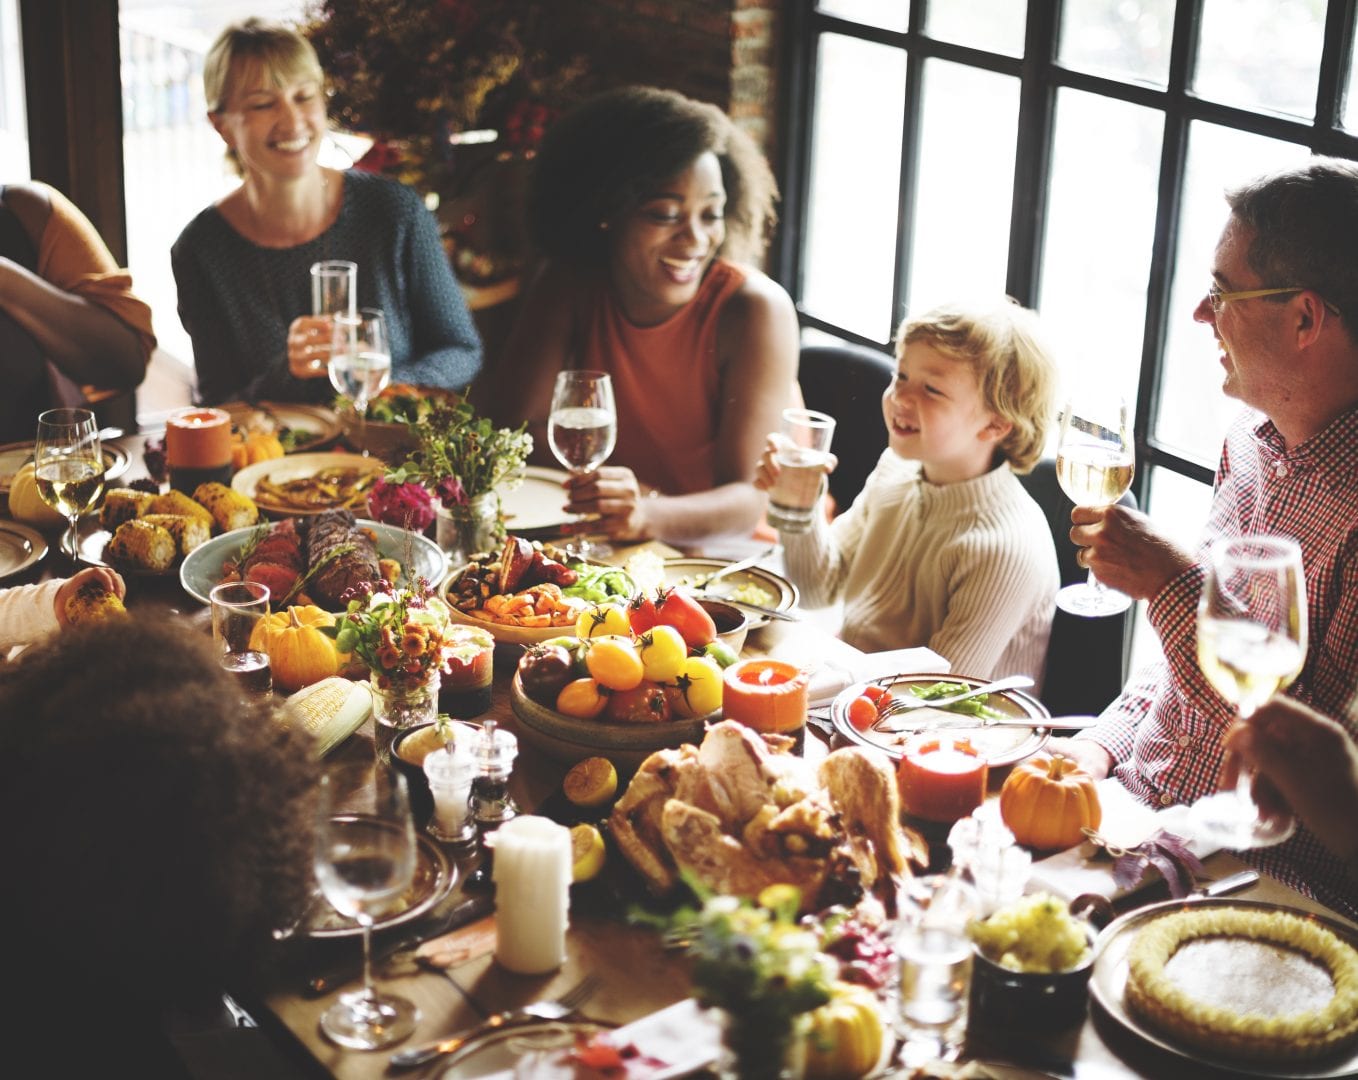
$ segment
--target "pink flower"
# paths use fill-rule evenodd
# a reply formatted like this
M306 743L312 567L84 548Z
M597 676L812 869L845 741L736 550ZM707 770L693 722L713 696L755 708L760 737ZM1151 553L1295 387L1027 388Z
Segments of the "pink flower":
M396 484L379 479L369 494L368 501L369 511L373 518L380 522L405 528L422 533L434 521L435 511L430 494L421 485L411 482Z
M469 501L459 477L455 476L449 476L441 479L435 487L434 493L440 500L445 507L455 505L464 505Z

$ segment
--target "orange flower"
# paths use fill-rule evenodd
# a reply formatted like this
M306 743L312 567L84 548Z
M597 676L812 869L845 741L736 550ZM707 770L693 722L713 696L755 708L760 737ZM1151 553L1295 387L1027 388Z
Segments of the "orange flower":
M407 632L402 636L401 649L408 657L419 657L425 652L428 643L424 634L418 631L412 632L408 624Z

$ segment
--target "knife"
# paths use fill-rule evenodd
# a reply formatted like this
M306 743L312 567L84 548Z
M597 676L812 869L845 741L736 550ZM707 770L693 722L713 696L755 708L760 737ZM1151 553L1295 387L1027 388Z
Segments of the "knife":
M729 596L719 596L714 598L719 599L726 603L757 612L775 620L795 622L799 620L799 616L788 612L736 599Z
M372 959L375 966L402 952L415 949L422 943L475 921L491 913L495 908L494 894L486 894L469 898L457 904L441 917L419 923L415 931L372 945ZM306 991L313 996L324 995L344 984L359 978L362 973L362 959L347 958L334 964L321 973L311 976L306 982Z

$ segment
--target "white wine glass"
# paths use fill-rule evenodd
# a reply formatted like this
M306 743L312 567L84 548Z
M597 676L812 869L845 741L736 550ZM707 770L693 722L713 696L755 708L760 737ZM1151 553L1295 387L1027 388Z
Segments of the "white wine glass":
M1307 649L1307 604L1301 553L1298 543L1286 537L1258 536L1221 541L1212 548L1198 612L1197 643L1199 665L1211 686L1236 709L1238 717L1244 721L1277 692L1289 686L1302 669ZM1296 823L1289 817L1262 817L1251 795L1252 776L1240 767L1234 787L1201 798L1190 807L1189 826L1195 836L1227 848L1242 849L1278 844L1292 835Z
M607 373L588 370L566 370L557 374L548 422L548 440L554 456L572 474L583 475L596 469L608 459L616 443L617 417L611 378ZM585 558L592 554L607 554L605 545L593 544L581 536L574 546L577 556Z
M1134 454L1129 409L1125 399L1113 390L1091 387L1075 395L1067 402L1062 416L1057 455L1057 478L1062 489L1077 506L1101 508L1115 504L1129 490L1134 474ZM1126 611L1131 604L1131 598L1100 583L1091 569L1086 582L1068 585L1057 593L1056 606L1074 615L1089 617L1112 615Z
M313 870L323 896L340 914L354 919L361 927L363 947L363 987L344 995L321 1016L320 1029L336 1044L353 1049L376 1049L394 1044L411 1034L420 1015L414 1003L400 996L378 992L373 985L371 967L371 930L376 917L392 907L408 889L415 872L416 843L405 778L388 767L344 765L328 771L321 780Z
M369 402L389 386L391 378L391 354L383 313L375 309L363 308L353 315L340 314L333 316L331 351L328 367L330 382L337 392L350 401L357 415L359 451L365 456L369 455L366 439L366 412Z
M105 461L93 411L81 408L60 408L43 412L39 415L34 452L35 477L39 494L45 503L67 518L69 525L62 547L74 562L78 556L77 522L80 516L97 505L105 487Z

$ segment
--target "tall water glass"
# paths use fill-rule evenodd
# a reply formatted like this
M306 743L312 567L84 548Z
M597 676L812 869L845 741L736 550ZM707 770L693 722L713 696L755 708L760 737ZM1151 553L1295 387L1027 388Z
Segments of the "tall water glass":
M63 549L74 561L78 554L77 524L79 517L97 504L104 490L105 464L94 415L90 410L81 408L63 408L45 411L39 415L34 451L35 477L39 495L44 502L67 518L68 530L63 542Z
M410 1035L420 1015L415 1005L404 997L378 992L371 981L371 930L376 917L392 908L409 888L415 873L416 843L405 778L389 768L348 764L328 770L321 781L313 868L320 891L337 912L358 922L363 934L363 987L344 995L321 1016L321 1032L343 1047L366 1050L388 1046Z
M834 418L823 412L789 407L783 411L774 458L779 473L769 494L767 517L769 524L784 532L797 533L809 530L815 510L826 487L826 472L835 425Z
M933 1060L954 1060L962 1051L967 1024L973 952L966 926L980 914L980 901L974 888L961 878L947 874L912 879L904 888L902 916L895 943L899 971L897 1032L903 1038L901 1061L913 1069Z
M591 472L603 464L612 453L617 438L617 417L611 378L607 373L588 370L566 370L557 374L548 422L548 440L554 456L572 474L581 475ZM605 554L605 546L591 543L582 537L574 545L577 555Z
M1240 720L1247 719L1275 693L1291 684L1303 667L1307 646L1307 604L1301 552L1296 542L1286 537L1258 536L1221 541L1211 551L1198 612L1197 639L1199 665L1213 688L1235 707ZM1296 823L1290 818L1262 817L1251 795L1251 775L1240 768L1235 787L1200 798L1190 809L1190 826L1195 836L1234 850L1278 844L1292 835Z
M366 410L370 401L381 393L390 383L392 361L383 312L365 307L353 315L338 315L334 317L328 373L332 385L336 391L352 403L357 416L359 449L365 457L369 453L366 443Z
M257 581L223 582L212 589L209 595L212 619L213 639L218 650L220 666L235 679L243 699L264 698L270 694L272 687L270 659L262 644L258 631L263 619L269 614L270 589Z
M337 316L357 316L357 263L345 260L324 260L312 264L310 271L312 302L312 316L323 319L332 319ZM326 364L326 357L318 355L311 360L311 370L320 371ZM321 340L327 340L324 331Z

